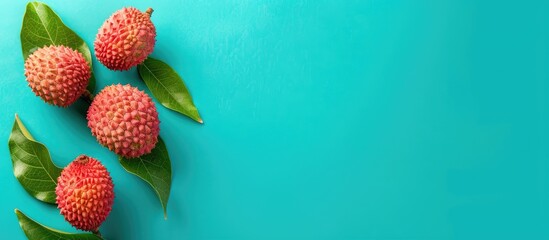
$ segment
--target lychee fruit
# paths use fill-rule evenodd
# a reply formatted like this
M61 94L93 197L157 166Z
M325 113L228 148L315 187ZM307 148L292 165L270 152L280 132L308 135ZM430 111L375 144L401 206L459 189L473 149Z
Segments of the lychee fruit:
M37 49L25 60L25 75L28 83L34 93L48 103L58 106L65 107L70 105L76 101L85 91L91 76L91 69L84 57L77 51L65 46L53 46L53 45Z
M151 152L158 140L159 128L159 122L157 110L151 98L145 93L136 88L129 85L122 85L118 84L105 87L93 100L87 114L88 125L92 133L97 139L99 143L121 156L129 158L134 158Z
M113 183L108 171L98 160L84 155L81 155L64 168L57 180L57 186L55 190L57 196L56 201L61 213L70 224L78 229L89 231L97 231L99 227L105 220L111 211L114 198Z
M155 44L156 30L150 18L153 10L150 7L146 12L142 12L135 8L131 7L127 7L117 11L106 20L100 28L94 43L95 53L98 60L108 68L112 70L127 70L141 63L146 59L148 55L152 53Z

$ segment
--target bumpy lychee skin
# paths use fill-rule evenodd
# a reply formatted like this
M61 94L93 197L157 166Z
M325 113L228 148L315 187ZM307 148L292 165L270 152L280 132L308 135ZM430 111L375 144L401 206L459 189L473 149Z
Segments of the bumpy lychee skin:
M92 133L97 139L99 143L107 147L119 155L129 158L134 158L151 152L158 140L159 128L159 122L157 110L151 98L145 93L129 85L122 85L118 84L105 87L94 99L87 113L88 125Z
M25 61L25 75L28 83L34 93L48 103L58 106L65 107L70 105L76 101L85 91L91 75L90 67L80 52L64 46L55 46L51 45L38 49L31 54Z
M70 224L79 229L87 231L97 231L99 227L105 220L111 211L114 198L113 183L108 171L98 160L84 155L81 155L63 169L58 179L56 190L56 200L61 213Z
M128 7L117 11L108 19L104 23L100 28L94 43L95 53L98 60L108 68L112 70L127 70L143 62L153 50L155 44L156 30L150 18L153 10L150 7L146 12L142 12L137 9L132 7Z

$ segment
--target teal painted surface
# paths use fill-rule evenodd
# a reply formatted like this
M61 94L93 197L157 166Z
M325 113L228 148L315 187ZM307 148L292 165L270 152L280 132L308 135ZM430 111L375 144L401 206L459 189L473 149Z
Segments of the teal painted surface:
M205 122L201 125L160 107L161 131L173 161L173 188L168 207L168 221L164 220L160 205L151 189L135 177L123 171L114 155L94 141L81 114L86 110L82 105L64 109L48 106L32 94L24 79L19 34L25 1L7 1L0 9L0 66L0 139L6 143L0 150L0 217L1 239L24 239L12 209L18 208L36 220L66 231L73 231L53 207L34 201L19 185L12 173L7 144L14 114L18 113L35 138L47 145L56 163L62 167L82 152L98 158L107 166L116 183L115 208L101 230L108 239L490 239L549 239L549 1L400 1L394 0L334 1L170 1L46 1L90 46L98 28L111 13L123 6L154 7L153 21L159 30L154 56L166 61L184 77ZM97 62L94 67L99 88L112 83L127 83L145 89L136 72L111 72Z

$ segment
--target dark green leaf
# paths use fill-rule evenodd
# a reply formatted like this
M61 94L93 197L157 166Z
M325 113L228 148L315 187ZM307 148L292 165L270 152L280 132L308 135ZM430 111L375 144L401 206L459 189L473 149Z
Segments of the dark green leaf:
M64 45L80 52L88 62L91 69L92 63L91 54L87 45L76 33L66 26L54 11L50 7L43 3L37 2L31 2L27 4L20 35L22 50L25 61L29 55L39 48L51 45ZM93 94L95 86L95 81L92 68L92 74L87 89Z
M53 239L72 240L101 240L102 238L96 235L89 233L85 233L73 234L64 232L54 229L45 226L33 220L17 209L15 209L15 213L17 216L20 225L25 234L29 240L49 240Z
M137 176L150 184L158 196L164 211L165 219L167 215L167 204L170 192L171 184L171 177L172 173L171 168L171 164L167 149L163 141L159 136L158 142L152 152L146 155L137 158L127 159L123 157L119 157L120 162L125 170Z
M184 83L182 78L167 64L159 60L150 57L138 66L138 72L145 83L152 93L161 104L168 108L183 114L200 123L204 123L199 115L198 111L193 102L191 96Z
M8 143L13 166L13 170L14 174L20 183L27 192L39 200L47 203L56 204L56 199L55 188L57 183L57 179L63 169L57 167L52 161L48 149L42 144L34 140L16 114L15 120Z

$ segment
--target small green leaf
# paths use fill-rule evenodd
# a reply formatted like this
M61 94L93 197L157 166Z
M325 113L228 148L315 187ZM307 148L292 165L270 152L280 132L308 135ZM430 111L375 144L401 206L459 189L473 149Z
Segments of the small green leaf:
M61 173L62 169L58 167L52 162L48 149L42 144L34 140L28 131L16 115L15 120L8 143L10 153L12 161L14 174L20 183L27 192L39 200L47 203L56 204L56 197L55 190L57 183L57 179Z
M96 235L89 233L75 233L73 234L60 231L43 225L35 221L28 217L18 209L15 209L15 213L18 219L20 225L23 231L29 240L47 240L51 239L74 240L102 240L102 238Z
M137 176L147 182L154 190L159 198L164 211L165 219L167 216L167 204L170 192L171 184L171 177L172 173L171 168L171 164L167 149L163 141L159 136L158 142L152 152L146 155L140 157L129 159L123 157L119 157L120 162L125 170Z
M204 123L200 116L197 109L194 104L191 96L184 83L182 78L167 64L159 60L149 57L143 63L138 65L138 72L145 83L152 93L163 106L183 114L200 123Z
M20 35L21 41L21 45L24 59L26 60L29 55L39 48L51 45L64 45L80 52L88 62L91 69L92 65L91 53L87 45L76 33L66 26L54 11L46 4L38 2L31 2L27 4ZM92 74L87 89L92 93L94 92L95 84L95 80L92 68Z

